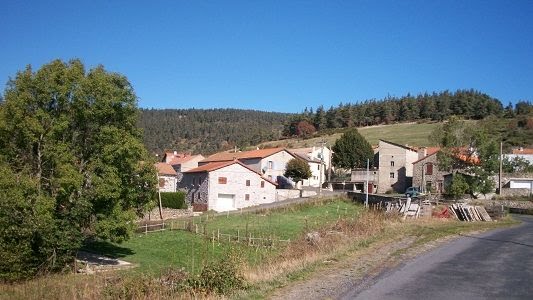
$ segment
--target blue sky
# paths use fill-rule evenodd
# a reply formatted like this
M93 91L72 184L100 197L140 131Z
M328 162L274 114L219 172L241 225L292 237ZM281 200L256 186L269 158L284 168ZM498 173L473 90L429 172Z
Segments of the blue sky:
M504 105L519 100L532 100L533 74L533 1L473 1L355 1L47 1L22 1L2 0L0 4L0 80L2 84L30 63L35 69L56 58L64 59L79 58L90 68L102 63L108 70L125 74L134 86L141 107L168 108L198 108L231 107L286 112L300 112L306 107L328 106L368 99L436 91L474 88L499 99Z

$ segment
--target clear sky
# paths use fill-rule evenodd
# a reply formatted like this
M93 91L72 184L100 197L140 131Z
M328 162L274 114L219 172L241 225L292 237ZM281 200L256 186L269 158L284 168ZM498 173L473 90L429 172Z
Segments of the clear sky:
M472 0L318 1L225 1L41 1L1 0L0 5L0 79L1 85L30 63L35 69L57 57L62 59L79 58L90 68L102 63L107 69L126 75L134 87L141 107L168 108L200 108L231 107L286 112L301 112L304 107L328 106L369 99L437 91L475 88L499 99L504 105L519 100L532 100L533 80L533 0L476 1Z

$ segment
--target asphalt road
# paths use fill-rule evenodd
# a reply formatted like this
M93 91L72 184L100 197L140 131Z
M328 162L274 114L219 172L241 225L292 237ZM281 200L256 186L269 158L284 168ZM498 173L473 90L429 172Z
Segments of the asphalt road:
M364 290L356 289L344 295L340 299L517 299L533 299L533 216L514 216L524 222L519 226L507 229L498 230L483 234L470 236L464 236L448 244L405 263L401 267L382 275L378 278Z

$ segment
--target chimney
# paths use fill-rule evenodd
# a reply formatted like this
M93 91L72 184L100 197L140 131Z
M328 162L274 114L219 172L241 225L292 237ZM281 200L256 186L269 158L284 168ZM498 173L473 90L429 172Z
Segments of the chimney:
M420 149L419 147L418 154L418 159L421 159L427 156L427 147L421 147Z

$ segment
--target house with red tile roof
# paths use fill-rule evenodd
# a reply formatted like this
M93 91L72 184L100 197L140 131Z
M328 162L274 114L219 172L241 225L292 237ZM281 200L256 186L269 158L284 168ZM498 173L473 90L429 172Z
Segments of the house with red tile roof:
M320 183L324 183L327 179L327 172L331 165L331 157L333 152L327 147L309 147L305 148L299 148L289 149L287 150L302 159L308 162L310 168L312 172L312 177L303 181L301 185L306 186L319 187ZM320 178L322 178L322 182L320 182Z
M440 170L438 166L437 154L442 150L438 147L429 147L427 148L421 148L419 151L420 160L413 162L413 178L412 185L416 187L420 187L422 191L430 191L438 193L445 193L447 187L451 182L453 175L450 171L444 170ZM458 148L453 154L464 163L475 164L479 164L479 158L476 156L469 153L466 148ZM467 174L461 173L464 175L469 175Z
M187 202L192 206L194 211L202 211L213 210L218 212L236 210L245 207L274 202L276 199L276 183L266 178L260 173L238 160L231 160L229 161L214 161L205 163L196 168L183 172L183 178L179 185L180 189L187 190Z
M249 168L276 183L279 176L284 177L284 174L287 162L291 159L296 158L296 156L284 148L270 148L268 149L260 149L248 151L234 152L221 152L212 155L199 162L199 166L214 162L229 162L237 160Z
M198 163L206 158L201 155L193 155L186 153L180 153L176 151L166 151L163 157L162 161L172 166L177 174L177 180L179 183L182 179L183 175L182 173L191 169L198 167Z
M160 162L155 164L158 174L158 185L159 191L164 192L176 192L177 188L177 175L176 171L172 167L172 166L164 162Z

